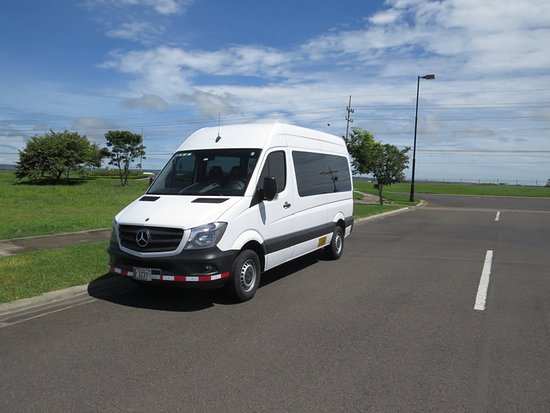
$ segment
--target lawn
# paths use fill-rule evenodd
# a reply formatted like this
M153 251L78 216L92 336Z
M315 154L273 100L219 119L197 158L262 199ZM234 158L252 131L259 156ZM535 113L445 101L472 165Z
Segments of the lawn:
M0 239L5 239L109 227L115 214L125 206L146 191L148 180L130 180L127 187L121 187L117 179L94 179L71 185L33 185L17 183L13 172L3 170L0 174L0 227ZM550 188L497 185L417 183L415 193L479 195L550 197ZM398 205L411 206L408 200L409 184L394 184L384 189L384 196L392 208ZM386 209L373 206L355 208L358 217L382 212ZM376 194L372 183L356 180L354 184L355 189L365 192Z
M122 208L145 192L148 184L147 180L130 180L127 187L121 187L117 179L96 179L88 180L72 185L33 185L17 183L13 172L1 171L0 176L0 219L3 224L0 228L0 239L7 239L39 235L45 235L110 227L113 218ZM408 204L406 197L402 195L388 193L387 199L393 205L381 207L376 205L360 206L356 208L357 218L373 215L393 209L399 204Z
M106 252L108 241L104 242L54 249L35 251L0 258L0 303L39 295L45 292L57 290L79 285L84 285L105 274L108 270L108 256Z
M13 172L1 171L0 176L0 223L0 239L6 239L38 235L46 235L67 232L110 227L113 217L125 206L146 191L148 180L130 180L127 187L121 187L119 181L114 179L94 179L71 185L40 185L18 184Z
M415 183L415 195L424 193L429 194L442 194L500 196L537 197L550 197L550 187L515 186L511 185L481 184L436 183ZM406 194L410 192L410 183L393 184L389 187L384 188L384 194L398 193L402 193ZM354 187L359 190L365 192L375 193L372 183L357 180L354 183Z

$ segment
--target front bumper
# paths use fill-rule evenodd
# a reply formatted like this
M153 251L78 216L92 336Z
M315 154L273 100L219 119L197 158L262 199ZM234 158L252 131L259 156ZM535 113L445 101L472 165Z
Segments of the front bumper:
M188 285L211 287L223 286L228 280L233 263L238 251L221 251L216 247L202 250L184 251L177 255L166 257L156 257L142 258L134 256L123 251L116 244L110 243L108 250L110 257L109 269L110 273L128 277L141 281L157 283L184 283ZM142 275L146 272L146 276Z

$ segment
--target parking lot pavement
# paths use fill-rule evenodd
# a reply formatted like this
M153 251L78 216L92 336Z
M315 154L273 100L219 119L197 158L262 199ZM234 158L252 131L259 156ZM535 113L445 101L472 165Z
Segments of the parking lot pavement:
M463 207L446 200L432 199L430 207L359 223L346 241L344 256L338 261L325 261L321 255L311 254L264 274L255 299L238 305L228 300L220 292L173 289L144 290L131 285L121 294L113 295L92 287L89 300L53 310L41 316L0 327L0 381L3 387L0 411L251 411L503 411L549 411L550 401L550 354L548 350L550 267L546 259L550 227L550 210L529 210L528 204L504 210L512 204L502 199L502 212L496 222L497 209L473 200ZM493 251L491 276L484 311L474 309L478 287L488 250Z

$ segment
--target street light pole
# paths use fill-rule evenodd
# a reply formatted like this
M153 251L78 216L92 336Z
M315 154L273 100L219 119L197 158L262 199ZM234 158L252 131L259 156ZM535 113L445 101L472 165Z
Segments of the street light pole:
M422 76L417 76L416 102L415 120L414 129L413 157L411 182L410 195L409 202L414 202L414 195L415 175L416 153L417 128L418 109L419 93L419 89L420 79L431 80L435 79L435 75L433 74Z

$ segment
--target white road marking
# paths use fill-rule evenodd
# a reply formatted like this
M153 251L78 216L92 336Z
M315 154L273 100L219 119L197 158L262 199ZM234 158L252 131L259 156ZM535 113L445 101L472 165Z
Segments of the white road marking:
M489 282L492 264L493 254L493 250L487 250L483 268L475 301L474 310L485 311L487 293Z
M496 214L495 221L496 222L498 222L500 218L500 212L499 210Z

